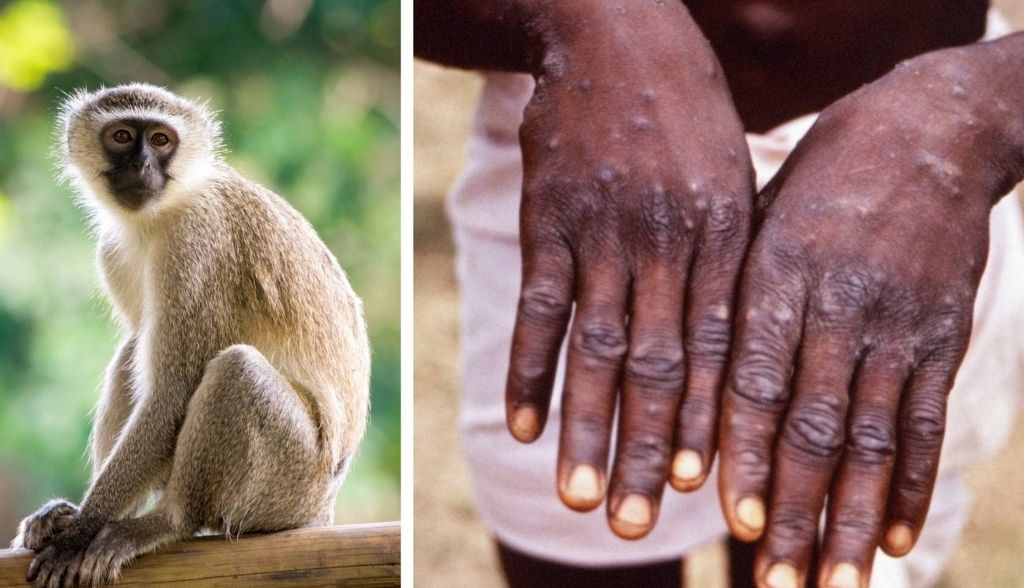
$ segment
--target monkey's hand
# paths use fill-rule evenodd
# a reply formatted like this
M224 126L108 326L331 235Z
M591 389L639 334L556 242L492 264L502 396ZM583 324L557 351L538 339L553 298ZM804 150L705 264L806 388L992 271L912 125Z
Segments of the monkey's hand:
M81 575L87 549L104 525L102 520L79 516L64 530L53 537L49 545L34 558L29 567L26 579L38 588L53 588L68 587L90 583L89 576Z
M132 533L132 524L114 521L107 524L91 543L86 551L79 571L78 580L83 585L97 586L115 583L119 578L121 569L133 562L139 555L152 550L152 546L147 550L136 534Z
M25 519L19 525L17 534L10 546L15 549L22 548L29 549L38 553L50 544L54 537L69 527L78 516L79 508L74 504L63 499L58 498L49 501Z

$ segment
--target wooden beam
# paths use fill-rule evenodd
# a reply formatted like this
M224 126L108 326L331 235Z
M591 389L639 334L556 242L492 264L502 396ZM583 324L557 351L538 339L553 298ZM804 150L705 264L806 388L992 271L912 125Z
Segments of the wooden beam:
M262 535L249 535L230 541L221 536L204 537L172 544L140 559L124 570L118 586L173 585L195 587L230 586L322 586L387 587L400 586L400 523L382 523L301 529ZM0 586L28 586L24 579L33 554L26 550L0 550Z

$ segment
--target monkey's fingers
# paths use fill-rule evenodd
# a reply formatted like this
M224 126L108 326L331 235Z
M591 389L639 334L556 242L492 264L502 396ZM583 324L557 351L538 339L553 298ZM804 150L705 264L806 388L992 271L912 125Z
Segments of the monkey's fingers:
M54 555L54 550L51 546L44 550L35 556L29 566L26 576L26 581L33 582L40 576L40 572L49 570L49 563L52 559Z

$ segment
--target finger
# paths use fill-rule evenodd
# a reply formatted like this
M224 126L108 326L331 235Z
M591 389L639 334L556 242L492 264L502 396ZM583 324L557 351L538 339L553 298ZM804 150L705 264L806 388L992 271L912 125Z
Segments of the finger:
M852 394L846 447L828 500L828 517L821 563L822 576L828 586L838 588L862 588L868 585L874 556L880 541L890 480L895 459L895 427L901 396L910 371L906 359L878 354L867 356L861 365Z
M53 554L53 548L47 548L35 556L29 566L26 576L26 580L29 582L33 582L39 574L44 564L52 558Z
M570 336L563 398L558 467L558 488L561 499L569 507L578 510L591 510L604 500L610 438L620 371L627 348L625 321L629 283L628 272L619 264L606 262L602 263L587 263L588 271L578 274L579 291L577 309Z
M637 279L630 316L630 346L624 369L618 439L609 505L609 522L614 532L623 538L634 539L646 535L654 525L668 473L675 421L684 381L682 326L685 264L674 261L645 268Z
M48 582L48 586L51 588L72 588L72 583L70 578L68 578L68 569L66 563L62 558L53 562L53 568L51 571Z
M788 402L793 359L801 336L804 310L804 290L802 282L796 275L784 272L785 265L769 257L754 253L742 285L734 350L724 393L719 437L721 462L719 476L719 494L726 519L732 533L742 541L755 541L764 528L764 499L768 489L771 455L779 420Z
M101 576L100 560L103 556L103 552L98 547L99 541L94 541L90 546L85 553L79 568L79 581L83 583L90 582L96 582Z
M915 369L900 409L896 462L888 502L885 533L882 543L883 549L892 556L903 556L911 550L925 521L936 477L945 425L947 395L952 386L960 356L948 359L935 356L926 360Z
M87 577L84 569L85 555L85 551L79 551L72 560L71 564L68 569L68 583L75 585L98 585L93 578Z
M550 401L560 347L572 307L573 289L573 262L568 248L563 243L551 242L533 244L524 236L524 256L523 281L512 342L510 364L506 389L506 411L508 428L514 437L521 442L533 442L543 430Z
M737 198L711 198L708 207L706 225L689 280L685 337L686 377L685 390L679 412L670 480L676 490L687 491L697 490L704 482L711 467L717 442L717 422L720 393L729 351L732 329L731 312L750 223L749 214L739 207Z
M817 327L809 325L802 343L791 403L787 411L774 453L773 472L766 530L755 565L755 575L774 585L787 583L768 580L782 578L805 578L816 539L820 514L844 444L849 391L861 338L859 332L841 326Z

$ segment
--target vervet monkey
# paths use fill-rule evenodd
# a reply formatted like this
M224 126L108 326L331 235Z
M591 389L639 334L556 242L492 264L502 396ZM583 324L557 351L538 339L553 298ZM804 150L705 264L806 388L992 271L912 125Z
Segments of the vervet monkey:
M80 507L63 500L52 500L22 522L13 545L38 551L27 575L38 587L115 582L122 568L140 555L204 529L232 535L331 523L334 499L364 433L369 405L370 354L361 305L337 262L304 218L273 192L242 177L222 159L220 124L205 106L150 85L135 84L70 96L60 113L60 149L65 171L95 223L98 240L97 257L103 284L126 335L108 368L91 438L92 480ZM139 512L154 490L155 506L144 514Z

